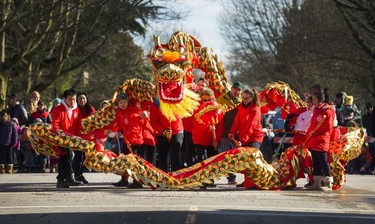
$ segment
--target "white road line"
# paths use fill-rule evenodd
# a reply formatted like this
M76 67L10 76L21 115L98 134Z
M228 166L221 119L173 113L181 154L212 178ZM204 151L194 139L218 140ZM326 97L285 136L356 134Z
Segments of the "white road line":
M189 209L185 223L186 224L195 224L196 220L196 219L198 208L197 206L191 206Z

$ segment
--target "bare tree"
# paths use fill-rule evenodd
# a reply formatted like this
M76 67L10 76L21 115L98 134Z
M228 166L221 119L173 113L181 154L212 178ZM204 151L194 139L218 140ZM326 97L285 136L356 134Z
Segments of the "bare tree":
M373 93L369 87L363 80L372 80L373 66L373 59L364 53L354 39L333 1L324 1L308 0L300 1L296 0L240 1L226 1L226 10L221 19L222 32L231 48L231 71L240 79L253 85L263 85L267 82L281 80L287 82L299 93L308 91L311 85L318 83L331 89L331 94L340 91L347 91L358 98Z

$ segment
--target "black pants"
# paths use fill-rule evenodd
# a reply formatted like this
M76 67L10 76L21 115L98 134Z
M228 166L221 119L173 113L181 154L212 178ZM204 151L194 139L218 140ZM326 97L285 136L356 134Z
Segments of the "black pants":
M187 164L187 166L189 166L193 165L197 155L195 146L194 145L192 138L192 133L187 131L184 131L184 152L185 160Z
M141 149L140 156L150 163L154 165L155 165L155 146L143 144L141 147Z
M134 154L141 156L141 145L131 145L131 150L132 150ZM128 149L126 144L123 144L123 147L121 151L126 155L130 153L129 149Z
M217 152L212 145L210 146L205 146L196 144L195 147L196 152L197 154L197 158L196 163L198 163L204 160L217 154Z
M58 165L58 173L57 180L59 181L63 181L67 179L71 179L73 174L72 161L73 154L72 150L68 148L60 147L61 152L66 152L64 155L60 156L59 162Z
M84 152L80 151L74 151L74 155L73 162L72 167L73 165L73 170L75 178L77 178L83 175L84 168L85 168L83 164L86 157Z
M170 142L165 136L157 136L157 142L156 149L158 156L158 162L159 168L166 172L175 171L183 167L182 166L182 165L180 157L181 153L181 149L183 140L183 133L181 132L171 136Z
M13 164L12 146L10 145L0 145L0 164Z
M327 160L327 152L317 151L310 149L311 155L312 153L312 157L314 168L314 175L317 176L323 176L324 173L324 176L331 176L331 171L330 166Z

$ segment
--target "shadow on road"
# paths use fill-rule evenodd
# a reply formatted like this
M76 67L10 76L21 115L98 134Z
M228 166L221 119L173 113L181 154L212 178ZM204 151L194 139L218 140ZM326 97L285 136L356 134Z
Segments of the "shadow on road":
M172 223L197 224L221 224L244 223L249 223L253 224L260 223L265 224L269 223L286 224L294 223L315 224L349 223L353 224L374 223L375 219L375 215L342 214L322 213L285 212L259 211L229 210L216 210L214 211L161 211L139 212L131 212L127 211L121 212L99 212L77 213L50 213L22 214L0 215L0 223L13 224L47 223L52 224L68 224L80 223L101 224L106 223L117 224L143 224L147 223L160 224Z

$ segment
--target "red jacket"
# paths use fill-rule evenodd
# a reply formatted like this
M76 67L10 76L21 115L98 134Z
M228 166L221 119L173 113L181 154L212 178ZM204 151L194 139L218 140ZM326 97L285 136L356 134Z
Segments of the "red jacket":
M311 123L306 135L307 140L306 147L318 151L328 151L329 149L330 140L331 134L333 130L335 112L333 108L326 103L324 103L318 107L314 108L313 115L311 119ZM318 124L323 118L323 116L327 116L326 117L322 124L317 128Z
M91 113L84 108L80 109L78 107L78 113L77 120L74 126L74 134L85 139L92 140L93 135L91 133L84 135L85 134L81 134L82 125L81 123L82 119L84 119L91 115L95 113L97 111L92 107L91 106L92 111Z
M78 108L74 108L72 111L71 119L70 117L69 119L68 113L64 105L62 104L54 108L54 110L52 112L52 124L56 129L60 129L64 131L66 131L70 133L74 133L74 126L78 116Z
M197 117L196 116L197 113L202 110L208 106L214 105L219 103L212 101L211 102L207 102L202 104L192 117L194 118L193 122L192 135L193 143L196 144L204 146L212 146L213 144L213 133L209 128L209 123L211 120L215 120L218 122L222 120L223 116L222 112L217 110L211 111L206 113L207 117L205 118L203 115L199 117L204 123L199 122ZM217 137L217 130L215 133Z
M178 116L176 116L176 120L172 121L170 121L163 115L158 107L154 104L151 106L150 115L150 121L152 126L157 133L159 135L163 135L163 130L169 129L172 131L172 135L183 132L183 126L182 119Z
M51 119L50 114L48 111L44 110L40 111L41 110L38 110L36 111L31 114L31 118L33 122L38 118L43 119L41 120L45 123L51 123Z
M155 136L156 136L156 132L152 127L149 119L150 117L150 113L151 107L153 104L153 102L149 101L144 101L140 103L143 112L147 114L147 118L144 118L143 136L144 144L147 145L154 146L156 145L156 141Z
M261 112L259 107L253 104L252 104L245 108L243 103L238 106L238 110L232 127L230 133L234 134L238 133L239 139L243 145L245 145L251 142L263 142L264 134L262 130L261 119Z
M184 131L191 132L192 132L193 128L194 117L192 116L188 117L182 119L183 121L183 125Z
M128 105L128 107L124 110L117 108L116 113L115 125L116 123L116 127L112 130L115 131L119 130L123 132L124 140L125 144L129 143L133 145L139 145L143 144L143 135L144 119L141 119L140 115L142 111L137 107Z

